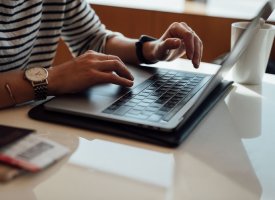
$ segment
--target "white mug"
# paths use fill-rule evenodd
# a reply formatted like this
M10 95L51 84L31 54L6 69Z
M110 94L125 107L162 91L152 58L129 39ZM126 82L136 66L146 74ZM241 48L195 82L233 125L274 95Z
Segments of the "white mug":
M267 65L271 50L274 38L275 32L275 26L268 24L262 24L259 30L252 39L246 50L245 50L232 69L232 77L235 82L243 84L261 84ZM231 29L231 49L239 37L244 30L247 26L249 22L237 22L232 24Z

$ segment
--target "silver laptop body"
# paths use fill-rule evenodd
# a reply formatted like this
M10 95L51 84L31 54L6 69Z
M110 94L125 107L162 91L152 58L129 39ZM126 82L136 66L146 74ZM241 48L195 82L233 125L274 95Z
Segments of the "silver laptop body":
M140 86L145 81L153 77L156 72L168 77L172 75L177 77L179 73L184 75L185 71L177 71L170 69L160 69L152 67L140 66L129 66L129 68L135 78L135 84L133 88L126 88L112 84L101 85L92 87L84 92L75 94L56 97L45 103L44 107L48 110L66 113L82 116L99 119L126 124L130 124L139 127L145 127L149 129L160 130L167 133L172 132L182 125L205 99L216 86L222 81L224 77L236 62L247 47L250 41L259 28L261 18L265 20L269 17L273 10L271 3L267 2L260 10L257 16L253 20L250 25L242 35L226 58L221 61L219 69L212 75L205 75L200 81L195 92L189 95L187 102L172 115L169 116L169 111L165 117L165 118L158 119L159 115L155 114L146 118L140 116L134 112L130 113L131 102L115 113L109 113L110 108L122 99L136 94L135 92ZM151 105L154 103L146 97L144 101L147 106L149 102L148 110L152 109ZM128 112L124 113L126 106ZM197 77L199 77L203 74L198 74ZM187 76L190 72L186 72ZM152 119L157 119L159 120L150 120ZM124 112L118 112L122 110ZM117 113L123 113L122 115Z

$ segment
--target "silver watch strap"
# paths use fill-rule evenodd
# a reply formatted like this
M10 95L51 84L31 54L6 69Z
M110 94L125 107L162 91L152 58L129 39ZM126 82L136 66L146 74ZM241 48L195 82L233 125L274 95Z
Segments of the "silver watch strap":
M43 100L47 98L47 94L48 92L47 87L47 83L45 82L44 84L40 84L36 85L33 87L34 89L35 100Z

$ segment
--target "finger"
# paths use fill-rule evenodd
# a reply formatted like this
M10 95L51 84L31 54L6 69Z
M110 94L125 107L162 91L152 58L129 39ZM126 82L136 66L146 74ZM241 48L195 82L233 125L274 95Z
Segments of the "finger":
M134 80L134 78L130 72L124 64L119 61L115 60L104 60L106 61L102 61L98 62L98 70L104 72L114 72L120 76L126 78L130 80Z
M176 49L171 51L171 53L167 59L167 61L171 61L177 58L181 57L185 54L186 50L184 43L181 42L180 47Z
M171 50L179 48L181 44L181 40L177 38L169 38L165 40L160 43L157 51L157 59L160 60L167 60L167 59L171 53Z
M107 60L117 60L121 62L123 61L118 57L118 56L106 54L101 53L90 50L88 50L84 55L89 57L90 59L95 60L102 60L100 61Z
M91 61L97 60L102 61L109 61L113 63L113 66L117 66L119 69L118 73L122 75L122 76L126 76L126 78L133 80L134 78L131 74L127 69L127 68L119 57L117 56L106 54L95 52L91 50L90 50L88 51L87 51L86 55L89 56ZM100 68L96 68L99 70L103 70L98 66L96 66ZM122 66L124 67L121 67ZM104 68L103 69L104 71Z
M203 47L202 42L197 34L186 24L182 22L181 24L187 28L187 29L191 31L191 33L195 36L193 38L194 43L192 44L194 44L193 51L193 57L189 57L190 60L191 58L194 67L197 68L199 67L201 60L203 51Z
M186 33L183 39L183 43L185 44L186 50L186 55L188 59L192 60L194 56L195 50L195 35L193 31L191 30L187 32Z
M195 68L198 68L200 64L202 55L203 47L201 40L197 37L195 37L195 46L194 55L192 59L192 62Z
M101 79L100 78L100 83L112 83L117 85L126 86L124 87L129 87L133 86L133 81L130 80L123 77L121 77L111 72L105 73L107 72L98 72Z
M171 32L172 36L175 37L182 39L183 42L186 48L186 52L187 58L192 60L194 52L194 37L195 35L193 30L186 24L182 22L181 23L177 23L172 27Z

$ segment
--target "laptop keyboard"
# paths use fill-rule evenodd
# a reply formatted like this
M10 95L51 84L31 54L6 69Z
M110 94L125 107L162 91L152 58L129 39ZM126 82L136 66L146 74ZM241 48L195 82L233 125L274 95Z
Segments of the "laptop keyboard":
M168 121L187 103L189 99L197 93L199 89L203 86L202 81L206 75L193 73L180 72L163 70L159 70L158 72L148 79L138 85L115 102L103 111L104 113L122 116L129 118L140 119L153 122Z

